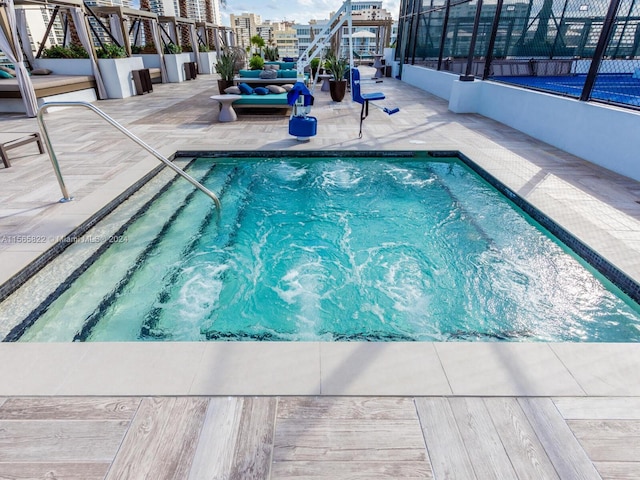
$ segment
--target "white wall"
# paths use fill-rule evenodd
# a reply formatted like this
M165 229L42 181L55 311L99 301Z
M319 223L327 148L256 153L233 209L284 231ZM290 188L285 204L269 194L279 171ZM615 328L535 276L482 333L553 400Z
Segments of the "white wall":
M402 79L408 78L407 82L449 101L449 110L459 113L476 113L500 122L556 147L596 164L634 179L640 181L640 112L567 98L488 81L459 82L456 75L404 64Z
M451 94L451 89L454 81L458 79L459 75L446 72L441 72L412 65L403 64L401 76L403 81L424 90L437 96L448 100Z

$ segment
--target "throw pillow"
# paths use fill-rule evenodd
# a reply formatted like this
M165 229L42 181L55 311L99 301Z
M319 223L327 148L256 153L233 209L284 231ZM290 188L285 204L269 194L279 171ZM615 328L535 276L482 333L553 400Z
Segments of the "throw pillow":
M278 77L278 73L277 70L269 69L265 69L260 73L259 78L264 79L274 79Z
M241 94L241 91L239 87L237 86L231 86L223 90L227 94Z
M264 67L265 70L278 70L280 69L280 65L278 64L265 64Z
M272 93L278 94L283 93L285 93L287 90L281 86L277 85L267 85L266 88Z
M263 87L257 87L254 89L254 93L258 95L265 95L269 94L269 90L267 88Z
M40 69L35 69L31 71L31 74L34 75L48 75L52 73L52 71L48 69L44 68L38 68Z
M238 87L242 94L249 95L251 95L254 91L252 87L245 83L240 83L238 86Z
M13 79L14 77L9 73L2 70L0 70L0 78L5 79Z
M292 89L294 85L292 84L283 84L282 87L286 92L288 92Z
M16 76L15 71L14 69L8 67L0 66L0 71L3 71L14 77ZM7 77L2 77L5 78Z

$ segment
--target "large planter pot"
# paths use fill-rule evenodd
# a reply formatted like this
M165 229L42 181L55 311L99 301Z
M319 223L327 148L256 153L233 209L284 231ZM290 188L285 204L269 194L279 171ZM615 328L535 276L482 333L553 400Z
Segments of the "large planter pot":
M177 83L185 81L184 64L191 61L191 57L190 53L181 53L179 54L165 54L164 56L168 79L169 83Z
M34 68L41 68L51 70L53 74L64 75L93 75L93 73L90 59L41 59L43 58L35 60Z
M220 80L217 80L219 92L221 94L223 94L225 89L231 86L233 86L233 81L218 79Z
M200 52L199 55L198 65L200 74L215 74L215 65L217 62L217 56L216 52L210 51L212 52Z
M138 57L143 60L144 68L160 68L160 64L161 58L159 54L133 54L132 57Z
M329 84L330 86L330 93L332 100L337 102L341 102L346 94L347 80L342 80L338 81L334 80L330 80Z
M135 86L132 77L132 71L143 69L144 65L142 58L138 57L131 57L129 58L105 59L98 59L98 66L100 70L108 98L126 98L136 95Z

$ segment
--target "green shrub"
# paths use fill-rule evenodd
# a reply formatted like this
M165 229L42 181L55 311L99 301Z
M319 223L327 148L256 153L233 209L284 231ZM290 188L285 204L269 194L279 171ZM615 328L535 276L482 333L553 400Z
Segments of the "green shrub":
M230 50L226 50L219 56L215 67L218 74L220 74L222 80L233 81L237 56L235 52Z
M42 54L43 58L61 58L70 59L85 58L89 58L89 56L85 49L81 46L75 45L71 45L68 47L57 45L56 45L44 50Z
M104 58L108 59L123 58L127 56L125 48L118 46L114 44L105 44L100 48L96 52L98 58Z
M249 68L252 70L262 70L264 66L264 59L257 55L253 55L255 56L252 56L249 62Z
M278 47L276 46L271 47L267 46L264 50L264 56L267 61L277 61L279 57Z
M165 54L177 54L182 53L182 48L176 44L172 43L170 43L165 46Z

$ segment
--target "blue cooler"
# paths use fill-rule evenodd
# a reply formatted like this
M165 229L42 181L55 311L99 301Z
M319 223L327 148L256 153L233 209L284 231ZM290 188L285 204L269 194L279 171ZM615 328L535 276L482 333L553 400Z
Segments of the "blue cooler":
M311 116L303 117L297 117L295 116L290 119L289 124L289 134L295 136L300 138L298 139L307 139L317 134L317 118Z

